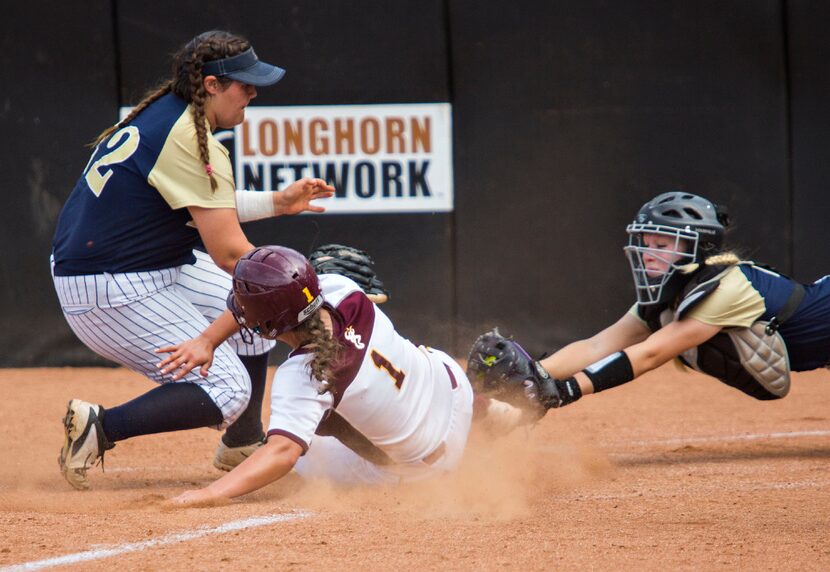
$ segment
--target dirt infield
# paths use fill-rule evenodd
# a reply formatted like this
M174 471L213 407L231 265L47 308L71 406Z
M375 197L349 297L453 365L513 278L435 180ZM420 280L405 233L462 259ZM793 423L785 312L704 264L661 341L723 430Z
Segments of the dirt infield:
M75 492L61 479L56 461L62 438L61 418L68 398L77 397L113 406L151 387L145 379L120 369L52 369L0 370L3 395L0 424L6 452L0 471L0 570L63 568L97 570L312 570L335 569L387 570L550 569L645 570L679 569L830 570L830 371L795 375L792 393L781 402L757 402L698 374L677 372L670 364L627 386L553 412L531 431L520 430L494 444L475 438L460 472L439 482L397 489L340 491L324 483L302 483L294 476L222 508L167 509L163 501L184 489L204 484L220 475L209 464L219 434L209 429L122 441L106 458L106 472L91 471L92 491Z

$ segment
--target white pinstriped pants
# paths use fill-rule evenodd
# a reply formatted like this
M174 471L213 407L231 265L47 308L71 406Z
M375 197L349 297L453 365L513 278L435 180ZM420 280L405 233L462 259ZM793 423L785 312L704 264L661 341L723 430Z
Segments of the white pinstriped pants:
M100 355L144 375L158 384L170 382L170 375L162 376L156 366L162 356L152 351L159 347L176 344L194 337L203 331L223 310L232 279L212 262L206 254L197 252L197 264L146 272L54 277L55 288L66 320L77 337L88 347ZM223 428L235 421L247 407L251 391L250 378L230 343L223 343L216 351L208 377L204 378L192 371L182 381L200 385L220 409L224 417ZM273 342L259 339L254 345L246 345L239 338L233 344L244 354L257 355L273 347Z

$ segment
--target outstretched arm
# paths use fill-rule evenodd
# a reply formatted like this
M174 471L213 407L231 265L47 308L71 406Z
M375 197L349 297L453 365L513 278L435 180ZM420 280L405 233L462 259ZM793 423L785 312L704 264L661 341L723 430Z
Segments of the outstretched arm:
M589 365L606 356L647 339L650 333L649 329L636 318L627 312L618 321L591 337L568 344L540 362L545 369L555 378L562 379L569 377L580 371Z
M626 383L682 354L686 350L698 346L711 338L719 332L721 328L691 318L670 323L640 342L609 353L585 367L573 375L583 394L594 393L615 387Z
M692 318L689 318L673 322L662 328L648 337L645 341L627 348L625 350L629 357L635 377L653 369L680 355L687 350L702 344L714 336L720 331L722 327L707 324Z
M542 362L534 360L515 340L503 337L497 329L479 336L469 353L467 373L478 393L491 395L529 409L528 420L541 417L547 409L564 406L579 399L585 394L599 392L628 382L713 337L721 328L692 319L687 319L670 323L650 336L633 316L621 320L591 340L573 343ZM636 342L629 345L622 343L628 339Z
M293 468L302 453L302 447L292 440L281 435L269 436L267 443L258 449L248 458L226 475L202 489L187 491L172 499L174 504L189 505L209 504L231 499L255 491L281 478Z

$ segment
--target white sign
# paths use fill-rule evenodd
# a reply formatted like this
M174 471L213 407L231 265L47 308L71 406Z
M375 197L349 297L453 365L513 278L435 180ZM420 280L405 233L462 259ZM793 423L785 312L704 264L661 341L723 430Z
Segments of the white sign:
M332 106L247 107L245 121L234 130L234 165L238 188L252 189L279 189L302 177L324 178L337 189L335 197L323 201L328 213L448 212L453 210L452 131L451 106L447 103L433 104L395 104Z
M327 214L417 212L451 212L454 207L452 159L452 111L449 103L399 104L270 107L248 106L245 121L232 131L218 131L216 137L234 151L232 159L238 189L278 190L302 177L323 178L336 187L335 196L323 202ZM131 107L121 107L120 120L130 113Z

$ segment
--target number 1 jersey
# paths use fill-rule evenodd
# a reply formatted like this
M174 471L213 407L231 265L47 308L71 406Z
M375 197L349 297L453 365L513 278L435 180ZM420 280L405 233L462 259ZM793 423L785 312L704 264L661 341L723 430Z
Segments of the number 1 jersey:
M307 363L312 354L302 348L292 353L278 369L273 381L269 435L279 434L290 438L307 450L315 434L335 436L364 457L375 459L359 449L361 444L380 451L389 460L396 463L417 462L440 446L449 431L454 389L468 380L457 378L446 365L451 359L442 352L415 345L397 333L388 317L368 299L356 283L346 277L324 274L319 277L324 299L331 311L334 337L341 343L340 358L331 378L332 390L320 393L321 384L312 377Z

